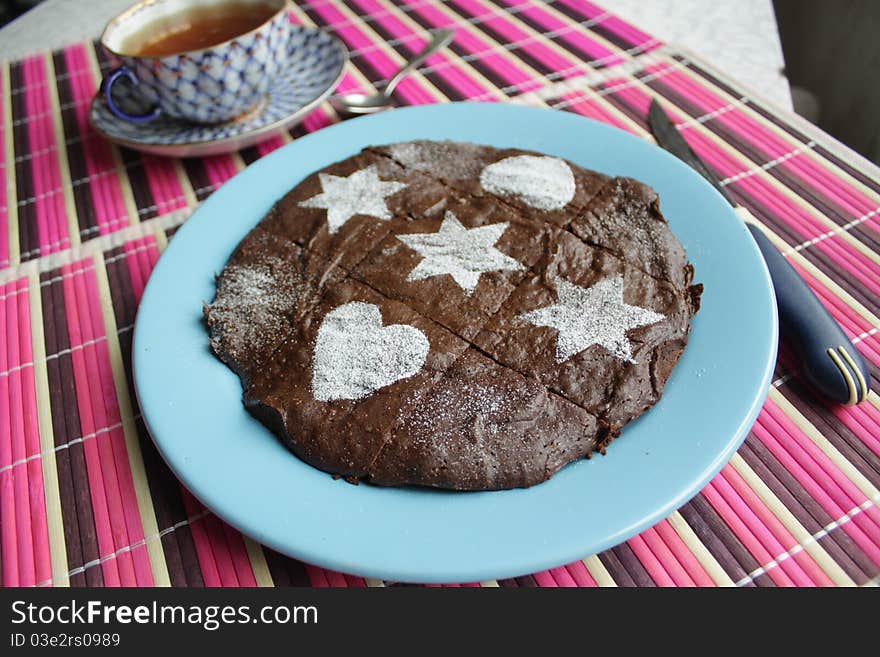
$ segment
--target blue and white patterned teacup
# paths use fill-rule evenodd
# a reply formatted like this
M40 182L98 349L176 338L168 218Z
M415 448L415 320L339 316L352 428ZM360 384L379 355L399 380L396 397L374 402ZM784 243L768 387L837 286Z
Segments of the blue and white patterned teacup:
M109 21L100 42L121 64L106 76L102 87L110 110L118 117L132 121L149 121L161 114L197 123L217 123L235 118L258 106L264 98L272 78L282 70L288 47L291 25L286 10L286 0L236 0L236 4L274 12L257 28L214 46L165 56L141 56L134 54L137 38L150 26L172 21L195 7L210 9L231 4L229 0L144 0Z

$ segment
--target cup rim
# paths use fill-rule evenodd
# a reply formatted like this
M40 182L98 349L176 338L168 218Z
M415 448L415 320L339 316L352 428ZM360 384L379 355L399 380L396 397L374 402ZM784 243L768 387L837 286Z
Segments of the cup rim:
M164 0L140 0L116 15L107 22L101 34L99 41L104 48L115 56L122 57L149 59L162 59L168 57L179 57L183 55L198 54L227 45L236 40L259 31L275 20L279 14L288 12L289 0L281 0L281 6L261 24L250 30L234 36L222 42L198 49L181 51L160 56L142 55L120 52L110 47L107 42L108 33L137 11L144 7L166 1Z

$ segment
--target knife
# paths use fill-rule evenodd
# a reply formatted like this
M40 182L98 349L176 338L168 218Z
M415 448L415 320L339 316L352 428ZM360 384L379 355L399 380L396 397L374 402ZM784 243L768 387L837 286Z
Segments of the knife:
M760 229L751 213L732 198L713 173L692 150L656 99L652 99L648 117L648 124L659 145L689 165L710 182L746 224L766 262L775 289L781 329L801 362L803 376L825 397L844 405L852 405L866 401L869 391L869 374L867 365L841 328L821 303L806 283Z

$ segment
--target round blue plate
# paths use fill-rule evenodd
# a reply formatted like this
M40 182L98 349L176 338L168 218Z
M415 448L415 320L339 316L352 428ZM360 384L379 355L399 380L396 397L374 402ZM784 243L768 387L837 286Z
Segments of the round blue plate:
M251 165L212 195L180 229L156 265L141 302L134 335L134 374L139 402L153 440L176 475L210 509L252 538L290 556L331 569L395 581L436 582L475 581L520 575L567 563L617 544L656 523L696 494L736 451L757 415L768 388L776 353L778 316L767 268L746 228L714 189L687 166L660 149L623 131L568 113L510 105L461 103L408 108L352 120L301 138ZM287 451L277 438L244 411L238 378L210 353L201 317L202 302L214 298L214 274L220 271L236 245L279 197L315 170L352 155L365 146L417 139L448 139L541 151L608 174L633 176L657 189L664 213L695 267L696 280L705 284L701 310L693 321L690 342L668 381L662 400L650 412L626 427L605 456L570 464L548 482L523 490L471 493L351 485L310 467Z

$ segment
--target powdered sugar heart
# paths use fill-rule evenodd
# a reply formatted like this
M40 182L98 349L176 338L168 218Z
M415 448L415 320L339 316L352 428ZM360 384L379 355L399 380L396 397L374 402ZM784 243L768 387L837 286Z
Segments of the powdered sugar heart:
M515 197L530 206L545 211L561 209L573 199L576 189L573 173L567 163L557 157L523 155L506 158L485 167L479 176L482 188L501 197Z
M413 326L398 324L383 327L381 313L377 305L361 302L350 302L336 308L326 315L319 329L313 359L313 372L312 391L315 399L322 401L362 399L381 388L418 373L424 364L430 345L424 333Z

